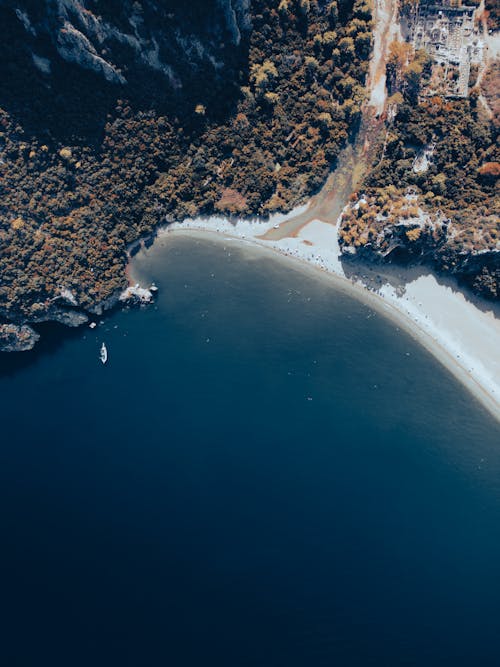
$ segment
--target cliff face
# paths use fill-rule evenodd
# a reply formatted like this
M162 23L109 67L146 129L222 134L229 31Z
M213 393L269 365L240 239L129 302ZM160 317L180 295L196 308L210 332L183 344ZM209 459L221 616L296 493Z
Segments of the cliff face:
M19 333L20 349L36 340L18 327L53 319L72 326L102 304L110 304L126 285L127 246L155 229L158 223L203 215L263 216L295 208L320 188L343 147L355 136L361 118L372 39L371 4L363 0L0 0L0 322L8 350ZM497 181L499 177L498 126L483 115L475 95L466 100L418 99L420 61L395 74L388 69L388 82L404 77L399 90L392 90L385 139L363 184L364 196L344 211L340 241L345 252L378 259L388 257L431 262L444 271L458 274L484 296L500 298L500 283Z
M226 117L239 92L237 77L246 64L251 20L248 0L0 0L0 350L28 350L38 338L24 323L54 320L72 326L88 319L71 304L63 304L50 285L52 278L58 284L82 287L82 271L97 277L102 269L116 274L106 292L82 301L84 310L119 293L126 283L123 271L126 244L144 231L134 228L141 215L140 195L161 169L180 159L187 145L184 136L200 133L196 107L210 106L217 119ZM107 258L103 264L94 254L94 249ZM113 163L116 169L116 193L112 181ZM13 239L12 218L17 221Z
M19 45L30 53L34 67L49 77L59 58L80 68L93 72L110 83L124 85L141 73L154 72L164 77L171 86L178 87L183 85L183 67L177 68L179 62L195 69L208 66L216 69L223 66L225 49L240 45L242 35L249 27L249 0L164 0L120 1L114 0L3 0L0 4L4 29L11 29L19 33Z
M371 8L366 0L139 0L0 0L0 324L20 326L55 319L71 325L124 289L128 245L153 231L160 222L214 213L253 216L288 210L305 201L325 181L331 165L356 129L360 117L371 42ZM10 327L6 332L9 338L16 335Z
M433 266L436 270L455 277L484 297L494 299L500 298L500 243L496 238L495 225L498 229L498 217L493 215L468 221L465 227L444 214L441 210L433 211L427 209L419 196L412 191L403 196L394 189L364 192L362 196L354 197L342 213L339 238L340 246L345 257L357 257L369 262L421 263Z

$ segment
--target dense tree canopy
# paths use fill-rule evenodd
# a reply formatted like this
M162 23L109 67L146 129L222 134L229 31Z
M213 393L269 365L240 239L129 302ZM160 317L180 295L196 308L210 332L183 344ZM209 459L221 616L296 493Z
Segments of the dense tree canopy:
M50 75L32 67L31 55L24 54L21 43L4 44L2 65L8 86L0 93L0 313L9 318L28 319L44 313L63 287L70 287L83 307L98 302L123 285L127 245L163 221L210 213L263 215L292 208L320 187L337 155L358 123L370 48L371 16L366 0L331 0L253 0L250 9L252 28L222 66L190 72L183 62L171 63L177 72L184 72L185 87L175 89L152 76L149 93L146 79L141 85L141 97L134 96L133 86L106 86L94 76L60 62Z

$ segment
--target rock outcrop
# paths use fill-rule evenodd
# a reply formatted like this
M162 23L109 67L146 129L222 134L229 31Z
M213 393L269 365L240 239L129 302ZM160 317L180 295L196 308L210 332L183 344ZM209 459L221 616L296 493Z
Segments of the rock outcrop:
M137 235L126 231L123 214L115 209L116 196L106 201L108 221L122 226L120 243L95 236L87 223L96 215L86 205L96 194L96 182L107 185L111 178L106 150L125 147L119 161L125 166L124 154L131 154L130 143L136 143L138 151L133 162L142 168L146 160L150 166L139 178L134 201L159 168L168 167L170 121L194 115L195 106L211 97L221 97L216 90L229 90L227 97L239 94L234 84L245 37L251 28L249 0L0 0L0 241L0 255L11 257L8 270L3 264L0 285L0 314L2 325L0 349L30 349L39 337L28 324L55 321L74 328L88 321L87 313L100 314L126 299L146 301L145 294L123 295L127 282L123 271L126 261L125 245ZM31 256L34 265L52 248L57 264L34 273L32 282L26 283L19 272ZM7 200L20 188L4 176L15 174L22 178L29 214L10 213L20 207ZM103 290L90 286L99 282L111 263L118 276ZM102 141L112 112L120 138ZM65 269L75 246L79 245L79 270ZM142 126L146 133L154 123L159 144L149 137L134 141ZM50 230L43 229L48 200L52 209ZM107 265L95 256L95 247L109 254ZM81 213L89 217L76 233L75 218ZM82 177L89 170L93 171L81 195ZM66 274L56 288L52 282L53 276ZM82 271L92 293L82 287ZM12 298L12 287L23 299ZM14 248L18 242L23 251L17 255ZM34 146L27 151L25 140ZM19 235L12 244L11 233ZM29 167L20 163L25 160L31 161ZM28 249L33 242L38 252ZM181 129L179 147L183 150ZM102 229L111 227L103 222Z
M440 211L431 212L421 207L418 195L410 193L403 196L393 193L393 199L386 194L382 196L366 194L353 200L343 211L340 224L339 243L344 257L357 257L369 262L421 263L431 265L437 270L457 278L482 296L491 299L500 299L500 242L494 242L489 235L488 229L478 225L470 240L462 229Z
M4 324L0 324L0 350L6 352L18 352L31 350L39 339L41 337L31 327L26 325Z
M193 0L189 2L152 0L113 2L106 0L2 0L0 6L6 17L15 18L24 32L24 46L32 52L33 66L49 77L57 58L94 73L111 84L126 85L132 77L136 83L139 72L148 70L159 73L174 87L183 85L183 75L176 65L181 60L192 68L210 67L216 69L223 66L225 48L239 46L243 33L250 28L249 0Z

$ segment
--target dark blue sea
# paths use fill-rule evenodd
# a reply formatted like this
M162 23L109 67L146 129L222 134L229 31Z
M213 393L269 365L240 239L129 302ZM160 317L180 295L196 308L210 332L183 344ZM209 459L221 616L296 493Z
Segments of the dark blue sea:
M144 283L154 280L160 288L155 306L112 313L95 329L65 330L48 326L37 352L0 356L0 606L0 664L6 667L301 667L498 666L500 662L500 426L425 349L392 323L332 283L301 272L256 250L173 236L137 259L135 270ZM97 358L102 340L109 346L109 363L104 367Z

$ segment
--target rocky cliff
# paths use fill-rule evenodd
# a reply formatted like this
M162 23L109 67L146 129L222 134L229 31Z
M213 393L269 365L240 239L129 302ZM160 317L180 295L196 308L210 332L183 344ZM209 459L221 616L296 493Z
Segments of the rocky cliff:
M12 336L19 332L21 348L25 347L23 326L53 319L71 325L101 304L109 304L126 286L127 247L166 221L202 215L264 216L302 204L323 184L341 149L357 133L371 48L371 7L367 0L78 0L0 0L0 325L6 324L7 349L12 349Z
M433 210L426 207L424 199L410 187L404 194L392 188L369 191L353 197L342 213L339 237L340 247L345 257L358 258L368 262L394 262L402 264L425 264L433 266L435 270L455 277L485 298L496 299L500 298L500 242L498 238L498 215L478 216L464 224L457 221L452 214L448 216L441 209Z
M84 313L116 299L125 286L126 245L144 230L134 227L142 209L138 199L145 186L154 181L157 170L180 158L187 144L183 133L198 133L196 108L208 106L223 117L238 91L235 82L246 56L250 26L249 0L0 0L0 350L25 350L33 346L39 337L25 324L54 320L73 327L87 319ZM96 285L104 278L108 285L104 292L94 289L77 304L61 301L61 290L81 292L87 273ZM119 167L114 187L112 170Z
M185 2L178 0L145 0L139 1L95 0L2 0L0 4L4 41L16 33L18 47L30 53L34 67L48 77L61 59L78 67L95 73L110 83L124 85L132 81L137 82L139 74L158 73L173 87L182 87L185 66L196 69L207 66L216 69L224 65L224 50L240 45L242 34L250 27L249 0L192 0Z

